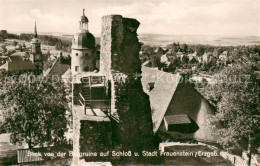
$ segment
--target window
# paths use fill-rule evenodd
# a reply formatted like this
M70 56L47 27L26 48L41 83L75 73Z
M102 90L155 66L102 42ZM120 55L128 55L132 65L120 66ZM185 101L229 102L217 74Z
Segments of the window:
M84 69L84 71L89 71L89 67L87 65Z
M85 56L88 57L88 53L86 53Z
M76 56L78 56L78 53L76 53Z
M79 70L79 66L75 66L75 71L78 72Z

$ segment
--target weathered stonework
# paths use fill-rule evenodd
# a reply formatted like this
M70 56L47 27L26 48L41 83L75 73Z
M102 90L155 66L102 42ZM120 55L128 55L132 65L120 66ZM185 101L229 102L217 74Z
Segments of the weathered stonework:
M80 98L79 93L81 93L82 88L81 90L82 85L80 84L75 84L71 85L73 86L72 93L73 91L73 103L77 105L81 104L79 102Z
M141 46L138 40L136 31L140 23L136 19L124 18L119 15L110 15L102 17L102 23L101 44L100 67L100 71L105 74L111 78L111 74L115 72L120 72L128 75L138 71L139 72L141 68L141 62L139 59L139 53Z
M139 148L151 146L153 142L152 124L150 104L148 95L143 92L140 78L136 79L133 79L134 74L138 73L141 74L141 62L139 58L139 52L141 48L137 35L137 30L140 24L136 19L126 18L119 15L110 15L102 17L101 49L100 60L100 72L102 72L111 83L111 112L113 115L118 117L121 122L118 125L118 129L119 133L113 133L113 135L119 135L119 139L125 148Z
M100 72L104 74L107 79L111 81L111 110L112 114L116 114L115 103L115 82L118 81L118 77L115 75L119 75L123 80L129 76L136 72L141 72L141 62L139 59L139 53L141 46L138 40L136 31L140 23L135 19L125 18L120 15L109 15L102 17L102 23L101 42L100 65Z
M73 119L74 133L75 133L74 138L73 150L75 154L79 154L79 152L94 152L111 150L112 146L112 140L119 143L123 144L124 148L133 149L136 147L140 150L142 148L151 146L153 142L152 123L149 96L143 92L140 78L136 80L132 78L134 73L141 73L141 62L139 58L139 53L141 46L138 40L136 31L140 23L134 19L124 18L119 15L110 15L102 17L101 45L100 60L100 75L105 76L106 79L107 95L111 100L111 104L110 106L111 112L106 115L101 108L99 114L93 113L95 109L85 109L86 112L83 113L84 109L78 104L79 96L77 96L83 87L80 83L73 86L74 115ZM76 164L79 156L73 158ZM128 89L122 93L122 89ZM120 84L121 80L124 84ZM104 115L101 116L101 111Z

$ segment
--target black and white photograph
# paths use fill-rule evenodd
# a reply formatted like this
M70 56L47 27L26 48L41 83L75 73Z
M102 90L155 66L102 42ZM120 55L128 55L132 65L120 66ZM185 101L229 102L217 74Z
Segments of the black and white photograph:
M0 165L14 165L115 166L127 165L140 166L152 165L165 166L260 166L260 0L0 0Z

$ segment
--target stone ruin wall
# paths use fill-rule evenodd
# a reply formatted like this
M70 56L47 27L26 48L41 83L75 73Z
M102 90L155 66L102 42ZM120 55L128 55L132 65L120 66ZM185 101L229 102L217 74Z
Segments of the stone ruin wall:
M111 81L111 114L116 113L115 104L115 81L122 78L123 80L128 76L132 74L136 71L141 72L141 62L139 58L139 53L141 46L138 40L136 31L140 23L135 19L125 18L120 15L108 15L103 17L102 18L102 24L101 41L100 64L100 72L104 74L109 81ZM138 67L133 67L133 65L136 66Z

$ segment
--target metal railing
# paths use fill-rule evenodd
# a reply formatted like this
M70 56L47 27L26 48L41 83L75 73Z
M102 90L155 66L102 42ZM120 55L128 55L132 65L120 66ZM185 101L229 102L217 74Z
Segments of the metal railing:
M84 105L84 111L86 115L86 109L88 108L92 109L94 108L98 108L102 110L109 110L106 112L103 111L105 114L114 120L118 123L122 122L118 118L111 114L111 105L110 101L112 100L85 100L84 96L80 93L79 94L80 97L79 102L80 102L83 107ZM97 104L95 104L95 102L103 102L103 105Z
M86 108L96 108L105 109L109 109L110 112L110 100L85 100L84 96L80 93L79 94L80 98L79 101L82 106L84 106L84 110L86 110Z

